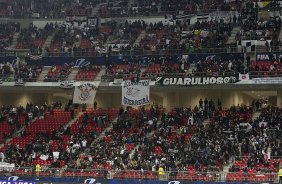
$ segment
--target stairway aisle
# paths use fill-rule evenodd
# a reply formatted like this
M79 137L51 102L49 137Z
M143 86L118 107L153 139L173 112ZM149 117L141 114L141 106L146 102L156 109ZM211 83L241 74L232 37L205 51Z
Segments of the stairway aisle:
M51 68L51 66L44 66L41 73L40 74L38 78L38 81L44 81L45 77L48 73Z
M231 32L231 35L228 39L227 44L236 43L236 34L240 31L241 27L240 26L237 26L233 27L233 28Z

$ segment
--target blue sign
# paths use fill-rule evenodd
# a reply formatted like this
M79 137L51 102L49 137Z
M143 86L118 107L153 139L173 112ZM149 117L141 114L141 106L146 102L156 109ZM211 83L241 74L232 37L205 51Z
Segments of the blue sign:
M6 181L1 181L0 179L0 184L36 184L34 182L30 182L20 181L8 181L10 180Z
M243 182L237 181L239 182L230 182L200 181L180 180L174 179L176 180L161 180L139 179L107 179L91 177L80 177L82 178L76 177L35 177L22 176L24 177L18 176L9 176L11 177L0 176L0 179L4 180L0 182L0 184L23 184L54 183L59 183L63 184L78 183L99 184L217 184L215 183L224 184L235 184L252 183L256 183L247 181ZM266 183L270 183L272 182L268 182ZM28 181L30 182L25 182Z
M227 62L234 59L238 60L239 59L243 60L243 53L219 53L215 54L203 54L171 55L150 55L134 56L136 55L128 56L113 56L105 57L107 56L89 57L70 57L66 56L60 57L44 57L39 60L28 60L26 61L28 65L39 65L43 66L64 65L80 66L93 65L107 65L118 64L133 63L137 64L144 65L151 63L160 64L164 63L168 63L172 64L181 61L182 58L187 58L187 61L191 63L195 63L201 60L213 59Z
M15 65L17 61L17 57L12 56L9 56L5 57L0 57L0 64L5 64L9 63L13 65Z
M256 61L259 62L272 62L279 58L280 54L278 53L274 53L267 52L263 53L257 53L256 56Z

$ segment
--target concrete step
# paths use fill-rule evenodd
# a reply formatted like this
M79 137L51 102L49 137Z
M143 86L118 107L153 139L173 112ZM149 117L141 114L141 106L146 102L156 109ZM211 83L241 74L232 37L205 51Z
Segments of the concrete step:
M105 68L101 68L100 72L98 73L94 80L95 81L101 81L102 76L106 74L106 69Z
M52 33L52 34L48 36L43 46L43 48L48 47L49 48L54 37L55 33Z
M241 26L237 26L233 27L233 28L231 32L231 35L228 39L227 44L230 44L235 42L237 40L235 38L237 33L239 32L241 28L239 27Z
M81 116L85 113L82 112L78 112L80 113L77 113L75 117L73 118L75 119L70 120L64 127L65 129L69 127L71 127L71 125L77 121L80 117Z
M70 81L75 79L76 76L79 70L79 67L73 67L73 68L67 79L68 80Z
M12 137L6 140L5 143L0 144L0 149L1 149L5 146L3 145L10 143L12 140L14 138L21 135L21 133L28 127L24 126L23 127L18 130L18 131L13 134L15 135L12 135ZM29 125L36 121L38 118L35 118L29 122Z
M194 63L192 64L191 64L189 68L187 73L191 74L193 70L196 70L196 64Z
M137 144L131 152L129 156L130 158L131 159L134 155L134 154L138 149L140 147L139 143L138 146ZM155 132L153 129L152 131L147 133L145 136L148 138L150 138L153 134ZM158 121L157 124L157 129L160 127L161 121Z
M12 43L10 47L12 48L10 49L15 49L16 45L17 45L17 41L20 34L21 33L15 33L13 37Z
M144 29L139 35L135 41L133 45L135 46L139 46L140 42L144 37L145 39L146 33L146 32Z
M47 75L51 68L51 66L44 66L42 71L40 75L39 76L38 81L44 81L46 75Z
M252 119L253 120L257 119L257 118L260 116L261 112L257 111L255 112L254 113Z

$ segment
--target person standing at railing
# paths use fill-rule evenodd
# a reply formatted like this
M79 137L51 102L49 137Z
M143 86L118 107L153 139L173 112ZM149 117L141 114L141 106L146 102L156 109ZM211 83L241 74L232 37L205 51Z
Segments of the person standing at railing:
M36 176L39 177L41 171L41 167L40 164L36 164Z
M282 167L280 167L279 172L278 170L279 183L282 183Z
M164 176L164 170L163 166L160 166L158 170L159 176L161 178L165 177Z

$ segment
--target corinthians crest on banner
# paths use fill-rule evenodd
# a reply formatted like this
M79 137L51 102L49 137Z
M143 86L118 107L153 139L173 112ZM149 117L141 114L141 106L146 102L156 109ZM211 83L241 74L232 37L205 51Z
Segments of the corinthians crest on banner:
M73 103L82 104L93 104L96 93L97 86L93 84L89 83L86 83L75 87L74 95L73 96Z

